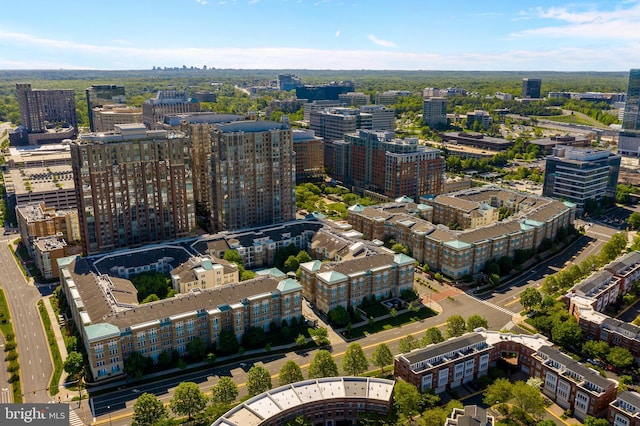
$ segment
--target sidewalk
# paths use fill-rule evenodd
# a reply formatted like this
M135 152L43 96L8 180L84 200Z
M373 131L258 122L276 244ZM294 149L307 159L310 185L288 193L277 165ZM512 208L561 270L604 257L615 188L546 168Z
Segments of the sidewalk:
M63 337L59 326L58 319L51 305L50 296L47 296L41 299L49 316L58 347L61 357L63 363L66 359L68 354L67 353L65 342ZM65 382L65 376L64 372L60 377L59 386L62 386ZM61 397L63 393L63 389L58 388L60 392L57 397Z

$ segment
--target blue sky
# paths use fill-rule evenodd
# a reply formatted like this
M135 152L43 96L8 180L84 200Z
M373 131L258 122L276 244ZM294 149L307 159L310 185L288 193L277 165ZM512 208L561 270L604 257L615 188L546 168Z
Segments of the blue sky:
M624 71L640 66L640 0L581 2L510 0L446 0L130 0L23 0L4 2L0 21L0 69L149 69L153 66L204 66L222 68L296 69L476 70Z

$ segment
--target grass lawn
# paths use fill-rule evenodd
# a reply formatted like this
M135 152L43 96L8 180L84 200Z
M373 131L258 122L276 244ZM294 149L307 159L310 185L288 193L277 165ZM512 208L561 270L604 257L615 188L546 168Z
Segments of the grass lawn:
M54 371L50 382L49 389L52 396L57 394L59 391L58 384L63 371L63 363L56 339L48 313L44 305L44 301L40 300L37 304L40 315L46 332L49 348L53 361L54 367Z
M383 306L380 302L377 302L372 305L371 305L366 308L360 308L366 313L367 319L371 317L376 318L390 313L390 310Z
M354 328L351 330L345 332L345 337L350 338L358 338L366 336L367 334L371 334L396 327L406 324L419 321L437 315L437 313L429 308L423 307L416 312L411 311L398 315L394 318L390 318L383 321L379 321L360 327Z
M11 335L16 336L12 326L10 313L3 289L0 289L0 312L2 315L0 322L0 330L5 338L5 342L7 341L6 336L10 334ZM14 380L11 384L13 399L13 403L22 403L22 392L21 387L20 380ZM16 362L20 359L18 358Z

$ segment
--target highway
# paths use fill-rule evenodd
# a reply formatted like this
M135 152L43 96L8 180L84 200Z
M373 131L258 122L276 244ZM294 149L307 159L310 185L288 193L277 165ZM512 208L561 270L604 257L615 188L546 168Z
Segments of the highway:
M28 283L10 251L7 242L20 236L14 235L0 240L0 269L2 273L0 277L0 285L4 290L9 305L15 333L21 371L21 380L24 396L22 401L31 403L51 401L46 390L53 370L46 337L37 308L37 302L42 296L34 285Z

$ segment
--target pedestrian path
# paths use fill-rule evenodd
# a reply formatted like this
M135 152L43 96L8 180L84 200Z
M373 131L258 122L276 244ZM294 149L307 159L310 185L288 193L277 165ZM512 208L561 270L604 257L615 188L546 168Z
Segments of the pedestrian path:
M517 313L514 312L507 309L503 307L478 298L467 293L462 293L464 294L468 297L487 306L502 312L511 316L515 316Z
M70 408L69 413L69 422L70 426L84 426L84 423L74 410Z

